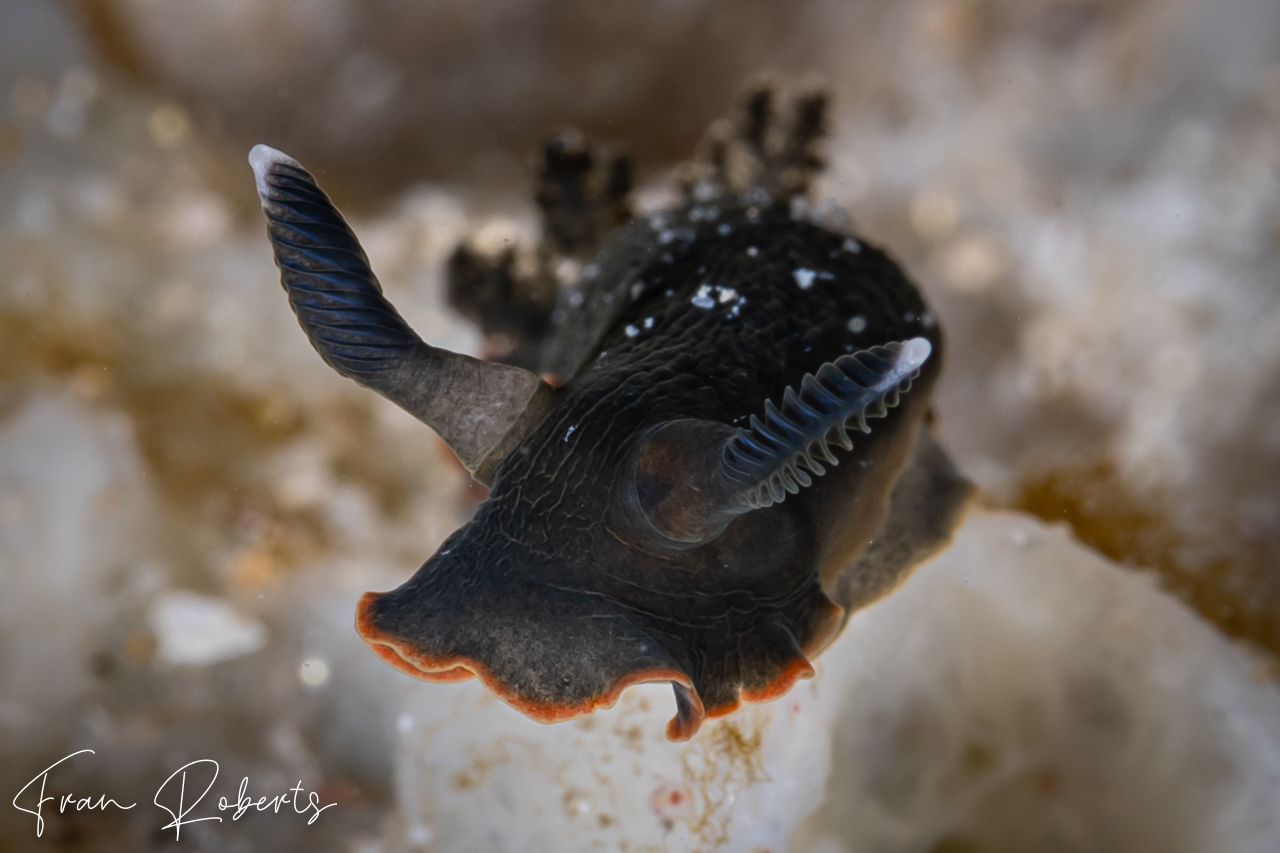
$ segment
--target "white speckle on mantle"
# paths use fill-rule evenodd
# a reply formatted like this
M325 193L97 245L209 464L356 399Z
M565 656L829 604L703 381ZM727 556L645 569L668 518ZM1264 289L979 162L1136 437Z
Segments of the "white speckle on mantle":
M714 306L715 301L711 295L712 286L705 284L699 286L698 290L691 299L692 304L701 308L708 309Z

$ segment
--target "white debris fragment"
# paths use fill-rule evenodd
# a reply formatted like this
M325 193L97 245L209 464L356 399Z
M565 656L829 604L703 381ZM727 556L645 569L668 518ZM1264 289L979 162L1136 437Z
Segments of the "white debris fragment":
M624 332L628 338L632 338L638 335L640 330L634 324L627 324L624 328Z
M987 289L1004 274L1007 263L1005 251L999 243L987 236L969 236L955 240L946 246L941 255L941 265L945 278L958 291L965 294L977 294Z
M802 290L807 290L811 287L816 276L816 272L806 268L798 268L793 271L793 276L798 287Z
M428 847L434 839L435 835L431 828L423 824L415 824L408 829L407 836L409 843L413 848L420 849L424 849Z
M309 687L317 687L322 686L328 682L330 677L330 668L326 659L318 656L312 656L304 659L299 666L298 677L302 684Z
M848 320L847 327L849 331L856 334L864 331L867 327L867 319L862 315L855 315Z
M555 263L554 271L557 279L563 286L575 286L580 279L581 271L581 264L578 260L571 258L562 258ZM484 231L498 231L498 226L491 226ZM501 227L501 233L509 233L507 227ZM476 238L478 243L484 232Z
M710 285L704 284L699 286L695 294L691 299L691 303L697 307L707 309L712 308L715 304L715 299L711 296L712 288Z
M250 654L263 648L267 641L267 631L263 625L239 613L226 601L182 590L172 590L160 594L150 605L147 622L157 640L157 657L165 663L179 665L208 665Z
M805 220L811 218L811 207L806 198L801 195L796 195L791 198L789 206L790 216L793 220Z

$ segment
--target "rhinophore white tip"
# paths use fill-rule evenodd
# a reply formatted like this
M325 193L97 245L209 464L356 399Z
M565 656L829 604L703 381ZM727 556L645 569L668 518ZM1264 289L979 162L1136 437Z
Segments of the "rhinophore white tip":
M930 342L924 338L918 337L905 342L897 366L902 373L909 374L920 368L930 355L932 348Z
M256 187L261 201L264 205L269 199L269 188L266 182L266 173L270 166L277 163L282 163L301 168L301 164L293 158L276 149L263 144L257 144L249 152L248 161L254 171Z

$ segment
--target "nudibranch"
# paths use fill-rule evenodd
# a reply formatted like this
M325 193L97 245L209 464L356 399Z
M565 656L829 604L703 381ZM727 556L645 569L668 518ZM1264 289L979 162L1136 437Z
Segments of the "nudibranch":
M546 233L532 273L519 276L510 251L494 259L462 246L450 263L453 302L519 343L508 363L484 361L432 347L419 338L386 299L354 232L299 162L261 144L250 155L271 244L291 306L315 349L336 371L391 399L434 429L489 492L473 516L398 590L365 594L358 606L356 630L380 658L412 676L436 683L478 678L499 698L539 722L569 720L612 705L627 685L670 681L677 705L666 736L688 740L706 718L777 697L814 672L810 660L834 639L851 613L891 591L917 563L946 543L971 490L931 435L929 398L942 363L942 331L917 289L885 252L811 211L803 199L822 162L814 150L823 131L825 100L819 93L795 98L785 120L777 116L767 88L753 93L737 121L714 124L705 159L684 169L680 201L646 217L631 216L629 167L621 157L605 161L570 133L552 140L539 163L538 194Z

